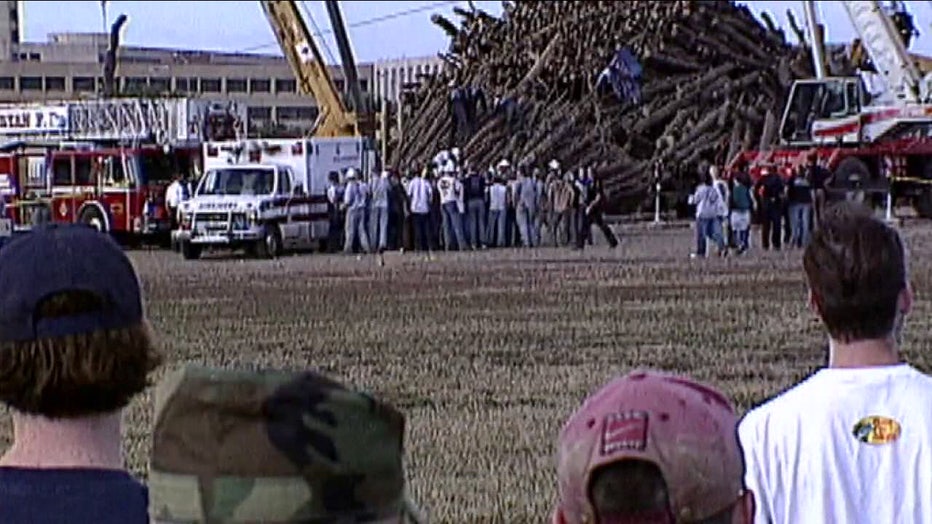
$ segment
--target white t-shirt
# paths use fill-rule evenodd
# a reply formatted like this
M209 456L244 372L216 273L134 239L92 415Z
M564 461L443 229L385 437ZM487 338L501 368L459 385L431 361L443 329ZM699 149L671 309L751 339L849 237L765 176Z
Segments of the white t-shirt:
M503 184L499 183L495 183L489 187L489 211L504 211L506 207L507 187Z
M429 213L432 190L430 184L426 180L421 177L415 177L410 182L408 186L407 191L410 203L410 212L416 214L425 214Z
M445 204L458 201L459 196L462 192L460 183L452 175L445 175L440 177L437 183L441 204Z
M793 388L747 414L739 425L739 436L745 457L747 487L754 492L757 508L754 523L780 524L835 523L856 524L932 522L932 378L905 364L894 366L853 369L823 369ZM898 425L900 434L888 442L872 444L860 440L894 434Z

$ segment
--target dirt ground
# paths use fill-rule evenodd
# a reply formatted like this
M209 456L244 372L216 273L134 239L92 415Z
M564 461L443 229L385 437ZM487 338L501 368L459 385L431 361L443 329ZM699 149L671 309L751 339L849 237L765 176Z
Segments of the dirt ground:
M562 249L512 250L440 255L430 263L414 255L388 254L382 269L370 258L314 255L289 256L273 262L216 258L184 263L176 253L135 251L131 255L144 281L150 317L172 364L191 361L214 365L315 368L388 399L408 415L406 463L413 497L428 511L432 522L545 522L555 501L555 439L564 420L585 396L613 376L641 366L687 373L720 386L743 411L812 372L825 358L825 344L816 318L806 309L799 251L756 253L741 258L690 260L691 229L652 230L642 226L623 226L623 245L615 251L597 246L582 253ZM925 293L932 283L932 267L924 259L932 253L932 229L905 225L918 301L906 331L906 358L924 370L932 370L932 359L919 351L932 346L930 303ZM144 478L152 393L135 401L128 412L126 441L129 465ZM2 417L0 449L10 441L9 417Z

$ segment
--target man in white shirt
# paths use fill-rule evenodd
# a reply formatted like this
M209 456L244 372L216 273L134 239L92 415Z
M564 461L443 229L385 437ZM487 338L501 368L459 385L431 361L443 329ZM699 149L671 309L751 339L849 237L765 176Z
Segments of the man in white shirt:
M803 263L808 283L810 307L819 315L829 335L829 365L789 390L748 413L738 428L745 456L747 485L757 495L757 524L856 523L909 523L932 522L932 379L899 359L898 352L904 321L914 301L909 283L904 245L897 232L873 216L871 210L858 204L844 202L831 207L804 252Z
M178 228L178 212L180 205L186 198L186 192L181 175L176 175L171 184L167 187L165 195L165 205L169 214L171 226L173 230Z
M506 239L506 218L508 203L508 189L500 175L495 175L493 183L487 188L489 203L488 232L486 237L488 240L489 245L495 245L499 247L504 247Z
M463 195L463 186L456 176L456 168L452 162L448 162L444 169L437 183L440 199L444 232L445 246L446 250L452 250L453 241L455 238L456 250L462 250L466 247L460 207Z
M414 242L414 247L430 254L430 203L432 199L432 188L429 181L425 178L429 168L424 168L423 172L411 179L407 187L407 194L409 205L409 211L413 222Z
M360 184L356 170L350 167L346 175L347 182L344 194L343 207L346 213L345 224L344 254L353 254L355 240L358 236L361 249L366 252L370 251L367 228L365 223L366 195L364 187Z

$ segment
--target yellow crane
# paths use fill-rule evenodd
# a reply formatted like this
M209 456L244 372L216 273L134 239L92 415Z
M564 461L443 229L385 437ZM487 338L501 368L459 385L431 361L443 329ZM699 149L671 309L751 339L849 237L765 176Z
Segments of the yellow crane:
M372 126L366 125L370 116L359 94L355 64L349 51L342 20L331 20L338 35L343 37L339 41L343 64L356 111L350 110L343 101L340 93L329 74L326 64L318 47L301 14L295 1L260 1L261 5L281 48L295 75L300 93L314 97L319 109L319 115L311 134L316 137L370 136ZM338 12L335 1L333 7L327 5L333 19L333 12Z

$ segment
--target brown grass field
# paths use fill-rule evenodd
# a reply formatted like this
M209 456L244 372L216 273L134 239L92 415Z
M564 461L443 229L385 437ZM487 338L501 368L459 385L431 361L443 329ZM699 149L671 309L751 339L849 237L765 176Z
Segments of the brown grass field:
M724 389L743 411L804 377L825 361L825 343L816 317L805 307L800 252L754 253L742 258L690 260L691 229L651 230L643 226L622 226L623 246L613 251L597 246L582 253L552 248L440 254L431 263L411 254L387 254L385 268L368 258L298 254L273 261L218 258L184 263L176 253L135 251L131 254L145 285L149 314L171 364L187 361L226 366L314 368L383 397L402 409L408 417L406 462L412 494L435 522L546 522L555 499L555 439L564 420L590 392L615 375L643 366L691 374ZM926 291L932 287L932 266L924 261L932 252L932 229L915 223L905 226L918 302L906 330L906 359L927 371L932 370L932 359L920 349L932 346L931 313ZM130 467L144 478L151 416L151 393L133 403L127 414L126 450ZM0 450L9 443L10 431L8 417L2 417Z

